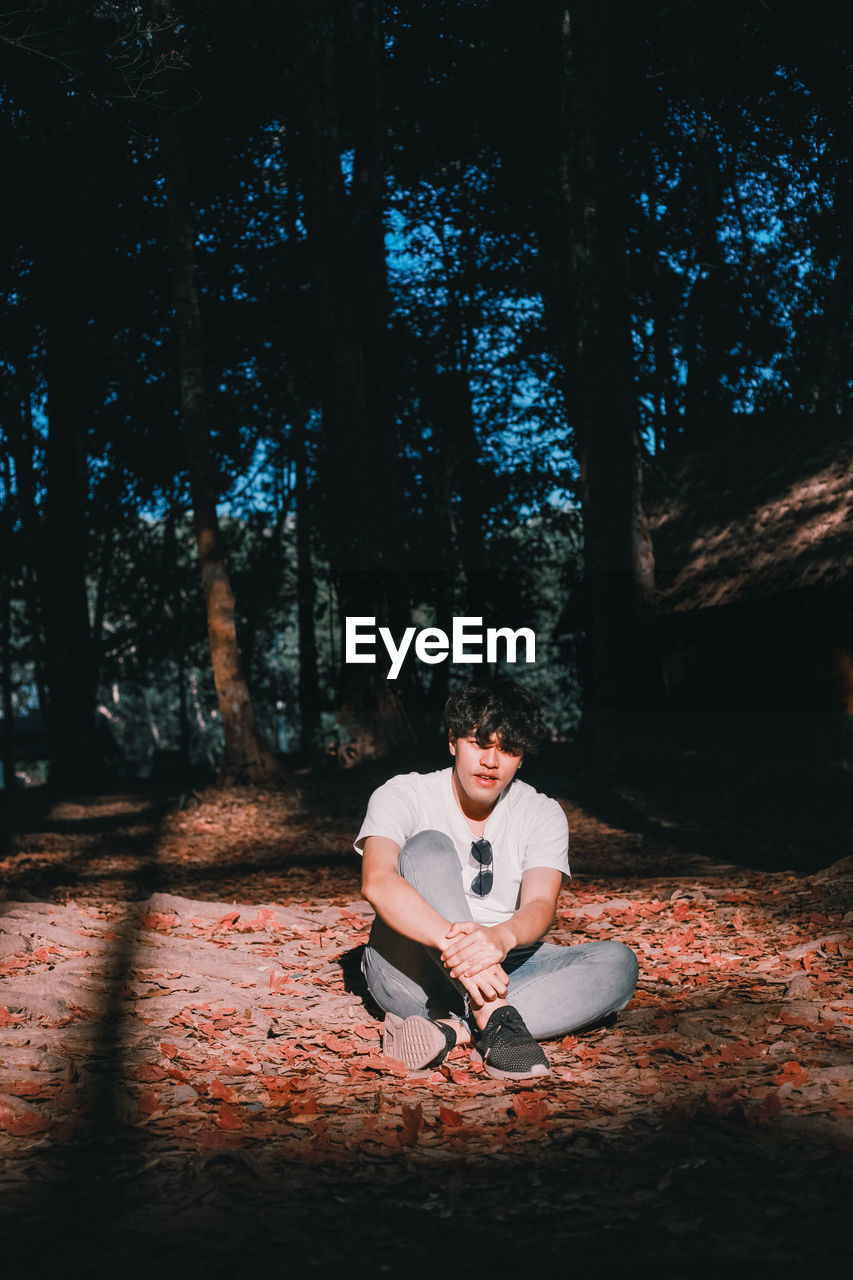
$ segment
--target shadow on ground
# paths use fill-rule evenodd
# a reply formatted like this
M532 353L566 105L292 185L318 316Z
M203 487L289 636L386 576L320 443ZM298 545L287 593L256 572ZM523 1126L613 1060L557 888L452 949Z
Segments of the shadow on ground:
M630 1275L768 1277L802 1276L804 1269L842 1264L850 1251L841 1216L852 1189L839 1168L839 1155L817 1125L806 1122L770 1133L696 1115L654 1128L637 1127L614 1138L581 1126L560 1150L544 1146L541 1155L432 1159L413 1148L404 1155L335 1165L297 1163L275 1149L177 1153L167 1161L146 1161L144 1144L80 1145L75 1165L59 1166L49 1207L20 1202L2 1245L9 1274L84 1277L118 1272L125 1277L308 1275L447 1277L487 1275L508 1279L544 1266L578 1274L581 1268L605 1277L625 1269Z

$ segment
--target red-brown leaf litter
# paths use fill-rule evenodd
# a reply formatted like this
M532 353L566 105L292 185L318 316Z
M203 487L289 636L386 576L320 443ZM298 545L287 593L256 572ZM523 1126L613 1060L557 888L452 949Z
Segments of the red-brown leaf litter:
M350 850L358 812L329 785L300 802L272 790L236 790L178 797L126 794L22 808L3 847L4 898L0 903L0 1252L29 1274L226 1275L319 1273L339 1266L348 1275L507 1275L538 1265L666 1275L782 1275L844 1260L853 1126L853 857L815 871L758 870L602 820L568 799L574 879L561 896L554 940L619 939L636 949L641 971L636 998L614 1024L548 1044L553 1074L529 1087L494 1081L459 1048L437 1070L413 1073L381 1054L380 1018L362 989L358 960L373 914L358 892L358 860Z

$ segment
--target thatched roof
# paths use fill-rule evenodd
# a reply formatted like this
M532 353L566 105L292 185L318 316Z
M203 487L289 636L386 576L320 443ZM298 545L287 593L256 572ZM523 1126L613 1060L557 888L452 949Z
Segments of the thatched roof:
M660 606L664 612L689 611L739 603L806 588L853 586L853 430L817 432L806 423L801 429L772 433L762 430L719 438L708 445L663 457L654 482L658 497L651 510Z

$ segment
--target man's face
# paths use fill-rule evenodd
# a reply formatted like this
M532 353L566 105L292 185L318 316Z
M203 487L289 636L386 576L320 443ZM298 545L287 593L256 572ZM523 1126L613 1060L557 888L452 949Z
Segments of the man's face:
M450 753L455 756L455 771L458 784L464 794L478 806L494 804L513 779L522 761L522 754L514 755L498 747L497 736L493 734L486 746L480 746L473 735L455 738L451 735L449 741Z

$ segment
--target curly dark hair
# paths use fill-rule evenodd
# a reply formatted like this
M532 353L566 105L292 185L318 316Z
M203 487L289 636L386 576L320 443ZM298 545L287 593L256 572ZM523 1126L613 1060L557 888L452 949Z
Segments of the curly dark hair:
M546 731L538 705L533 695L511 680L505 679L488 684L464 686L453 693L445 705L444 716L448 729L454 738L474 736L479 745L485 746L494 733L501 749L515 755L525 752L535 752Z

